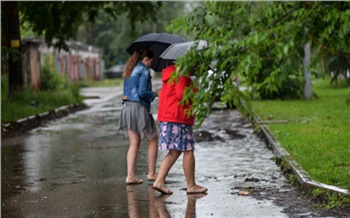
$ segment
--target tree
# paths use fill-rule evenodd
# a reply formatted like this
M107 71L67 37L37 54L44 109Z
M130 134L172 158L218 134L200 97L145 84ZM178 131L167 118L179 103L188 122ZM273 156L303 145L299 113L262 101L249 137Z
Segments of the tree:
M23 87L24 81L22 70L21 60L20 39L19 23L18 6L18 2L5 2L1 5L3 13L2 16L2 30L3 34L2 41L2 56L6 58L6 60L1 60L3 65L3 61L7 61L7 70L13 73L9 77L9 93L11 94L16 91L21 91ZM6 68L2 66L2 70Z
M217 92L224 97L220 99L225 102L233 101L236 106L243 112L248 112L249 101L246 95L238 90L231 81L237 74L241 80L250 84L257 90L268 93L277 91L285 80L293 78L297 80L302 76L302 60L304 56L303 48L305 44L309 42L314 55L310 59L309 69L311 72L319 70L316 67L318 62L323 59L323 55L328 53L335 54L340 51L344 53L349 53L350 45L350 2L204 2L202 6L196 8L194 12L186 16L177 19L167 28L175 32L186 34L190 32L195 34L197 39L209 40L209 47L197 52L193 51L177 61L181 68L178 74L185 74L195 67L197 77L194 82L194 86L199 86L199 92L189 94L184 100L187 101L190 97L194 99L193 109L195 109L199 126L210 113L214 97L211 93ZM207 79L209 66L216 70L216 76L210 81L212 92L208 92L209 83ZM216 88L223 73L229 74L224 83L223 91ZM258 75L268 68L266 75L262 80L258 81ZM210 65L213 60L217 60L215 66Z
M21 2L20 7L21 5L22 20L25 20L29 22L34 32L44 36L46 42L51 45L53 37L59 39L54 46L61 48L66 48L65 40L73 38L74 40L77 35L77 30L82 23L87 22L91 24L94 23L99 14L99 10L103 10L108 15L110 20L115 20L119 14L124 13L126 14L133 31L136 21L157 20L156 11L161 6L161 2L71 2ZM44 15L46 19L42 19ZM52 13L47 13L49 11Z
M136 38L147 33L154 32L164 32L166 27L173 19L186 13L185 7L189 3L183 2L162 2L162 6L157 10L157 20L148 20L144 22L135 22L135 28L133 32L127 20L127 14L120 13L117 17L118 23L111 20L108 14L101 10L94 24L93 25L85 24L81 25L78 32L78 40L86 44L92 45L101 48L103 51L103 58L105 62L106 68L108 68L120 62L125 63L130 55L125 50Z
M310 42L307 42L304 46L304 54L305 52L303 63L303 74L305 83L304 90L304 95L305 99L310 100L312 97L312 93L311 74L308 68L310 63Z
M67 49L65 42L70 39L75 39L79 25L86 21L92 23L94 22L100 9L104 10L112 18L116 18L119 13L126 13L131 25L132 29L134 29L136 21L155 20L157 19L156 15L157 9L161 6L162 2L68 2L24 2L4 2L4 9L6 13L2 13L2 20L7 21L2 23L2 29L5 34L3 37L8 40L20 40L20 36L19 29L20 25L18 17L21 15L21 20L28 22L34 33L44 37L45 41L48 45L52 45L60 49ZM9 61L8 59L9 73L9 94L11 95L13 90L19 90L23 88L23 78L20 63L21 59L19 51L15 60L10 52L10 45L2 43L4 49L8 51ZM19 45L17 52L21 49ZM52 39L57 39L56 43Z

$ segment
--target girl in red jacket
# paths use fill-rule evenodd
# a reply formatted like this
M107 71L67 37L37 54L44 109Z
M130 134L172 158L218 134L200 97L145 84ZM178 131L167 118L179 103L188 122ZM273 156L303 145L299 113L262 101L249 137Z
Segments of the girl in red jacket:
M172 194L172 191L165 186L165 179L170 169L182 153L184 153L183 160L183 169L185 174L187 185L187 194L196 193L203 193L207 192L207 189L196 184L195 179L195 172L194 141L192 132L192 128L194 124L194 115L189 116L186 111L191 108L191 104L182 104L183 94L186 87L190 86L191 82L190 77L184 76L179 77L177 82L175 79L170 79L171 75L176 69L174 65L170 65L162 71L162 87L159 98L158 120L160 124L159 150L169 150L168 154L163 159L158 172L157 178L153 185L153 188L165 194Z

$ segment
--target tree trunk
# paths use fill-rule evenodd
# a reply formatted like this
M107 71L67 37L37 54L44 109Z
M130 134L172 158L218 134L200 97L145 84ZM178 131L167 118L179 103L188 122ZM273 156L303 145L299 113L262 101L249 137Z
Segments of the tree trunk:
M15 91L22 91L24 86L24 79L22 71L21 56L21 47L20 30L19 17L18 6L18 2L12 1L14 2L9 2L5 1L7 2L3 2L5 10L5 36L4 36L7 41L8 54L8 58L7 60L8 64L9 82L9 93L10 97Z
M310 42L307 42L304 46L304 54L303 67L304 85L304 97L306 100L310 100L312 97L312 89L311 78L311 74L308 68L308 67L310 63Z
M152 32L155 33L157 32L157 23L155 22L153 22L152 27Z

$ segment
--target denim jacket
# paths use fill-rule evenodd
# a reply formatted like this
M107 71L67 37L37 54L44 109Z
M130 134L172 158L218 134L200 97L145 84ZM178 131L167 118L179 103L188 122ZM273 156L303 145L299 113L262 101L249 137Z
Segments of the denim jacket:
M124 80L124 95L123 99L126 100L139 102L149 111L150 111L151 103L154 99L156 97L156 93L152 91L152 88L151 77L149 69L140 61L139 61L135 67L130 77Z

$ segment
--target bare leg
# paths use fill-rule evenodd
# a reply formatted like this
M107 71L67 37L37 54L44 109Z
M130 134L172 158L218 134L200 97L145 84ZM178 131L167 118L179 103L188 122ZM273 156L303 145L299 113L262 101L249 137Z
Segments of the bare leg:
M148 175L149 179L153 177L155 177L156 169L156 163L158 152L158 136L157 136L150 140L149 139L148 152L148 166L149 170L148 171Z
M138 200L135 193L136 189L135 191L136 186L132 185L127 185L126 188L127 193L128 209L129 217L137 218L139 217L138 204Z
M161 163L156 181L154 182L158 184L163 184L165 183L165 179L170 169L176 161L181 154L183 152L174 150L169 150L168 154L165 156Z
M187 199L188 199L186 211L185 218L190 218L197 217L196 210L196 200L201 198L207 195L206 193L201 193L197 194L187 195Z
M188 198L187 206L186 211L185 218L191 218L196 217L196 199L190 198Z
M140 145L141 139L140 134L139 134L136 132L129 130L127 131L130 143L129 148L127 154L127 180L132 180L135 178L135 174L134 174L137 156Z
M156 217L163 218L167 218L171 217L170 213L168 211L165 203L163 202L170 196L168 195L159 195L161 196L157 196L155 202L155 206L157 209L158 214L157 214L158 216Z
M195 158L193 149L188 151L184 151L183 164L183 169L185 174L187 185L187 193L195 194L196 193L203 193L207 192L207 189L204 187L198 186L195 181Z
M154 191L155 192L152 187L153 186L147 186L148 193L149 199L149 217L159 217L157 212L157 208L155 206L155 195Z
M192 150L187 150L189 151L184 151L183 162L183 168L185 176L186 177L187 187L192 187L196 185L195 178L195 162L194 151Z

